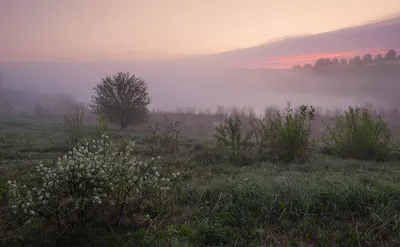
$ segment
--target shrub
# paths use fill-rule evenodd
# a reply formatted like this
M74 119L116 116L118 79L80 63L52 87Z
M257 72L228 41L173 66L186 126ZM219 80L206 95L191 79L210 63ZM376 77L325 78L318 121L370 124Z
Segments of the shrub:
M310 133L310 123L315 117L315 109L311 106L302 105L295 110L292 108L290 103L288 101L285 114L283 115L279 112L274 116L269 116L264 123L263 128L263 135L264 141L270 150L272 155L278 160L288 162L296 161L301 162L306 160L310 154L313 141L309 139Z
M152 155L154 156L159 145L160 141L160 133L161 129L159 121L155 121L153 122L149 122L149 130L147 134L144 139L145 142L149 148Z
M242 133L241 122L239 118L233 118L231 117L226 119L224 123L216 127L214 137L217 142L218 146L223 153L226 159L230 162L241 163L245 157L245 152L248 146L251 136L252 132L248 132L243 138Z
M177 153L179 150L179 141L181 137L180 132L180 125L179 121L171 122L165 115L164 121L161 122L161 126L162 130L163 131L159 137L160 137L160 142L163 152L170 153Z
M99 134L100 132L100 135L105 134L109 134L109 130L108 121L105 115L104 114L100 114L97 118L97 127L96 125Z
M266 134L267 127L266 123L263 119L259 118L257 118L250 121L250 125L251 127L255 145L258 153L261 159L265 159L268 148L267 146L268 138Z
M48 219L48 223L56 223L59 228L71 226L76 223L84 223L92 219L98 219L107 220L107 223L120 223L122 218L128 214L132 216L136 211L140 214L143 201L151 196L158 198L162 197L163 191L168 190L168 183L180 173L173 173L171 177L161 177L155 165L156 159L152 158L149 162L144 162L137 159L132 154L134 143L130 142L124 151L120 151L106 136L98 140L93 140L77 146L66 155L58 159L54 168L49 168L42 165L36 166L40 181L36 187L20 184L15 181L8 181L9 193L10 198L9 202L14 213Z
M78 108L74 114L70 113L69 112L64 114L64 116L63 135L67 143L71 148L77 144L78 142L82 140L84 135L83 124L83 110L82 108Z
M175 154L179 152L179 142L181 138L180 129L180 125L179 121L172 122L165 116L164 121L159 121L149 122L149 131L144 140L147 144L151 151L153 156L158 151L162 153Z
M378 116L373 116L375 115L365 109L349 107L343 114L335 117L333 127L326 125L326 135L323 142L332 154L345 158L349 158L365 160L381 160L388 159L393 150L391 133L386 122Z

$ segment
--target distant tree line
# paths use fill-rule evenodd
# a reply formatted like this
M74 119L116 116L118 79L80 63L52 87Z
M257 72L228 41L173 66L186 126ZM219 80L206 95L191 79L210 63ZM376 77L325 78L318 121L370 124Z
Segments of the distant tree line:
M337 67L352 66L361 66L367 64L374 64L383 62L400 61L400 55L397 56L395 49L390 49L385 56L378 54L374 57L370 53L365 54L362 58L360 56L356 56L348 60L345 58L340 59L336 58L331 59L329 58L321 58L316 61L314 65L308 63L303 65L304 66L298 65L294 65L291 69L308 69L317 68L332 67L339 66Z

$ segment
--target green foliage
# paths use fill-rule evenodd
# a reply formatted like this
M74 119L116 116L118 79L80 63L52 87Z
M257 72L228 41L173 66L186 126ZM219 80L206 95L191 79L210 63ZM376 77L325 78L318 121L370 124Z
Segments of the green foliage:
M252 129L253 138L254 140L258 155L263 160L268 158L268 136L266 132L267 130L267 124L263 119L259 118L256 118L250 121L250 125Z
M232 118L234 117L228 117L223 124L221 124L215 128L216 133L214 134L214 138L218 144L218 148L222 151L225 157L228 161L233 163L238 164L243 162L246 156L246 152L251 138L252 133L250 132L246 133L244 137L242 137L242 133L241 122L238 117Z
M90 106L95 112L99 114L101 113L107 116L111 121L120 125L123 130L129 125L136 124L146 121L149 117L149 113L147 108L151 101L147 91L147 85L144 79L125 73L120 72L116 75L102 79L102 84L98 84L94 89L95 91L91 101Z
M294 110L288 101L285 113L283 115L279 112L274 116L269 116L265 121L261 122L261 138L263 138L261 145L266 146L270 149L269 152L276 160L286 162L292 162L294 161L303 162L307 160L311 151L313 142L310 138L310 123L315 117L315 109L311 106L302 105Z
M386 122L378 116L376 116L367 110L358 108L349 107L343 114L335 117L333 127L326 126L326 135L324 139L325 144L332 154L345 158L349 158L365 160L384 160L390 157L393 150L391 133Z
M84 138L84 132L83 119L84 113L83 108L78 108L74 114L70 113L69 112L64 114L63 134L64 138L67 143L71 148Z

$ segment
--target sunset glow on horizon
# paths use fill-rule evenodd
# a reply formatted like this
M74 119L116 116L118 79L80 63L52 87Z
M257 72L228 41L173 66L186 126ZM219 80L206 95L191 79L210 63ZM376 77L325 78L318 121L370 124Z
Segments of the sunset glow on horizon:
M374 57L380 53L384 58L385 54L392 48L376 48L374 49L369 49L352 51L348 51L337 53L316 53L297 55L293 56L277 57L270 58L263 60L248 61L244 63L241 63L237 66L240 67L250 69L289 69L296 65L300 65L309 64L314 65L317 60L321 58L328 59L332 59L336 58L340 60L341 59L345 59L349 60L354 57L359 55L361 59L365 54L370 54ZM395 49L398 55L400 52L400 48Z

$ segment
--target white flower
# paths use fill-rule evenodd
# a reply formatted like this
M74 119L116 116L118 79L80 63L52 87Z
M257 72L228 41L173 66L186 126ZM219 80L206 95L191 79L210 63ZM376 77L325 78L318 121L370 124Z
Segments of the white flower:
M6 181L9 186L10 204L12 211L39 216L34 210L29 210L46 206L47 209L54 210L68 198L74 198L74 203L76 208L89 209L92 207L100 207L105 204L108 207L115 204L118 196L124 193L128 193L129 199L134 198L148 188L152 187L168 191L169 187L161 187L162 182L167 182L170 180L161 176L154 165L155 162L144 162L133 156L134 142L129 142L126 151L122 152L106 137L99 141L93 140L82 145L77 145L73 150L62 157L58 158L54 167L47 168L41 164L37 166L40 182L38 188L34 188L30 190L24 185L20 186L14 181ZM171 177L178 177L180 172L174 172ZM161 159L160 155L156 159Z

